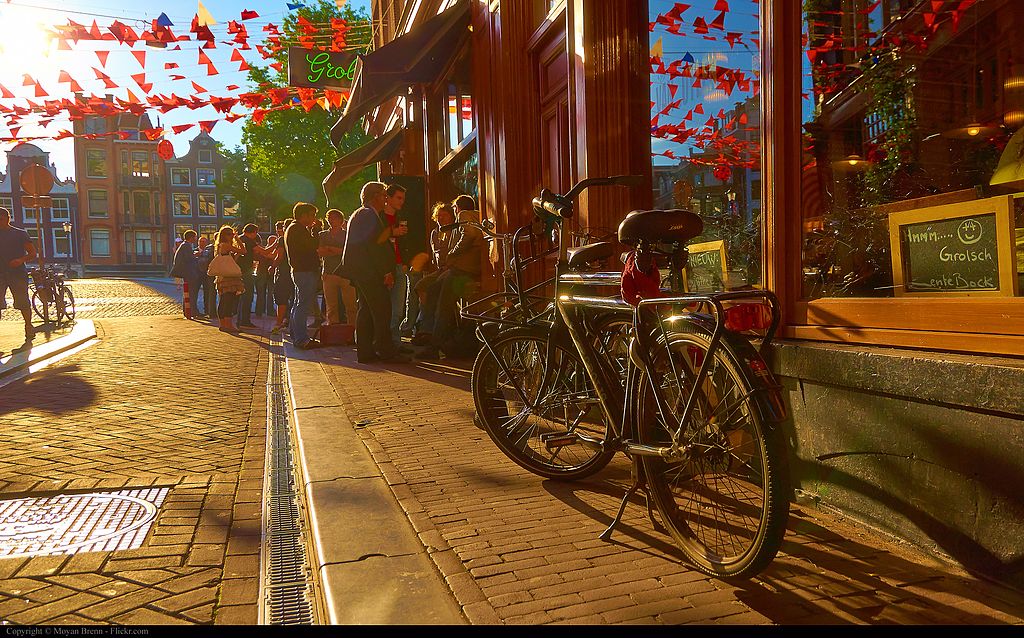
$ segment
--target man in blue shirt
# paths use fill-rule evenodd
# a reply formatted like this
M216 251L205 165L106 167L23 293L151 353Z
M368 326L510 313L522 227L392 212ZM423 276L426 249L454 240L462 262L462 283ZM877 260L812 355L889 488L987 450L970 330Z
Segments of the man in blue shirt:
M11 225L11 213L8 209L0 207L0 314L6 307L6 294L9 287L13 298L14 308L20 310L24 319L26 341L32 340L34 333L31 320L31 304L28 293L28 275L25 264L36 259L37 253L34 245L26 231Z

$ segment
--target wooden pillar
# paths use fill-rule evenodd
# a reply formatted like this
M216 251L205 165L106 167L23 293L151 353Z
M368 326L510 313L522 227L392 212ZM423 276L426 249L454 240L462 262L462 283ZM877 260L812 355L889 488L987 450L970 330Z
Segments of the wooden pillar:
M652 171L650 133L650 84L647 3L634 0L568 0L570 73L570 108L573 116L574 179L628 174L642 175L647 179L645 184L636 188L602 187L584 193L580 200L580 225L613 229L630 210L650 207L652 198Z

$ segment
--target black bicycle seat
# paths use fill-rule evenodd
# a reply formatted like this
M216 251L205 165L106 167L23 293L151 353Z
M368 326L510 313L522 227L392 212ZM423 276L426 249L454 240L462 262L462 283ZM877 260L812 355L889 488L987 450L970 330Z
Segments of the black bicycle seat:
M641 241L652 243L684 243L700 235L703 231L703 221L698 215L690 211L678 209L656 210L632 211L620 224L618 230L618 241L628 245L635 245Z
M595 261L607 259L613 255L615 251L615 245L611 242L597 242L568 250L568 267L572 270L579 270L585 268L588 263Z

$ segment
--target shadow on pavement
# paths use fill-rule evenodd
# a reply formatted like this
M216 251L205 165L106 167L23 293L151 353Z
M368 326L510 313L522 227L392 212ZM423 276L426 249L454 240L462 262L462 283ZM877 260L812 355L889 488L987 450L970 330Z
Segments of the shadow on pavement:
M73 412L94 404L97 394L93 385L83 377L76 374L81 369L76 364L45 369L22 379L18 379L0 389L0 415L10 414L25 409L32 409L49 413L55 415ZM47 397L46 401L40 401L40 397Z

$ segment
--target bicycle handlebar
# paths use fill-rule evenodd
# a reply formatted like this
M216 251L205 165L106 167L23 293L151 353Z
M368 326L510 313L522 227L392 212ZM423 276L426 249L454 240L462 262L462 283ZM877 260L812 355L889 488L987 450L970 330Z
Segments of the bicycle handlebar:
M595 177L582 180L572 187L569 192L564 195L560 195L553 193L547 189L543 189L538 197L533 198L532 203L534 210L538 212L545 212L551 215L565 219L572 217L573 213L572 201L584 190L593 186L608 186L612 185L627 186L638 186L643 184L643 176L637 175L621 175L609 177Z

